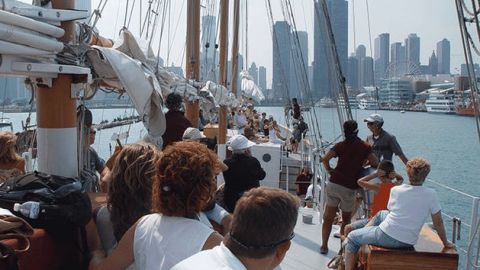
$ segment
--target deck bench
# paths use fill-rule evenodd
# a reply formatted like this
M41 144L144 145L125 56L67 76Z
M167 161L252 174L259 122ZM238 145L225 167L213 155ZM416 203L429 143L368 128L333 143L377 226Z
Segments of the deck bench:
M402 250L388 249L372 245L366 245L361 248L360 253L360 262L364 265L364 269L371 270L402 270L406 269L413 270L426 270L430 269L445 270L454 270L458 269L458 262L459 256L455 249L444 249L443 244L438 236L428 225L424 225L421 230L419 239L413 250Z

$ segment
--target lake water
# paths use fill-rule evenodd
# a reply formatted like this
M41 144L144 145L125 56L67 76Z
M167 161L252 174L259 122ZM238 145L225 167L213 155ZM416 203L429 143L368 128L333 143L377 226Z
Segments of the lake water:
M476 130L474 118L454 115L433 114L418 112L379 111L385 120L384 129L396 136L405 154L409 158L416 156L423 156L431 162L432 168L429 178L435 181L471 195L480 197L480 187L479 183L480 169L480 144ZM465 240L468 236L470 220L472 199L429 182L427 185L437 189L442 206L442 211L449 216L459 216L462 220L462 239L459 244L460 248L466 249ZM127 142L135 142L145 135L146 131L141 123L137 123L130 126L124 126L97 132L94 147L103 158L108 158L115 144L111 139L113 133L130 132L130 136ZM315 111L319 120L319 126L324 140L332 141L340 135L341 131L336 110L327 108L316 108ZM95 124L105 119L110 121L119 116L128 116L135 112L131 109L92 109ZM364 138L370 133L362 119L375 111L353 110L353 116L359 123L359 137ZM261 107L257 109L274 116L280 124L284 122L283 108L277 107ZM13 123L15 130L21 130L21 121L26 119L28 113L17 113L13 114L4 114L3 117L8 117ZM403 163L395 156L394 161L397 170L406 178ZM444 216L449 239L451 238L451 223L448 217ZM32 122L34 123L36 114L32 114Z

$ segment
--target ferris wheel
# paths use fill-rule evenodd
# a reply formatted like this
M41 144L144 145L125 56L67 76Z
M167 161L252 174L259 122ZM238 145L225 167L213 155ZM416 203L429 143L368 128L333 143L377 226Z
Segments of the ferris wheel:
M421 74L420 66L410 61L401 61L403 62L390 63L387 67L385 71L385 78L402 77L410 77L415 78L420 76Z

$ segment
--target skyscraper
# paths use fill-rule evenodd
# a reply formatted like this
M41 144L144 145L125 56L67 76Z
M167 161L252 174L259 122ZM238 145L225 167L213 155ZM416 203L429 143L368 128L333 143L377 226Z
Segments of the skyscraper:
M435 56L435 51L433 51L432 54L429 59L429 73L432 75L437 75L438 71L438 59L436 55Z
M334 69L333 57L330 49L326 31L325 32L326 19L322 12L321 3L316 0L314 15L314 60L313 73L314 83L313 95L318 98L327 96L331 96L331 89L336 92L338 88L337 81L335 78L330 78L329 74L335 74L335 72L329 72L329 69ZM345 77L346 72L348 53L348 2L344 0L327 0L327 5L333 33L338 54L341 68Z
M258 85L264 92L267 88L266 77L266 68L263 66L259 66L258 71Z
M358 80L359 71L358 68L359 66L357 58L354 56L350 56L348 59L348 64L347 77L347 82L353 90L357 90L359 89Z
M2 77L4 76L0 77L0 102L8 101L10 102L15 100L22 99L26 97L26 93L27 91L23 82L23 79L12 77Z
M361 61L361 69L360 74L361 82L361 86L365 87L366 86L373 86L374 82L373 77L373 58L371 57L364 57Z
M405 73L406 57L406 51L405 46L403 46L401 42L396 42L391 44L391 59L390 76L395 77L399 77L404 75Z
M420 38L414 33L410 34L409 35L405 42L406 46L406 55L407 61L409 66L413 65L413 68L417 68L420 67ZM412 70L408 70L407 71L408 73L412 72ZM407 66L410 69L412 69L411 68Z
M249 75L251 76L255 84L258 85L258 69L255 63L256 62L252 62L252 63L249 69L248 70Z
M302 93L308 89L308 33L303 31L297 31L293 32L292 41L292 56L290 66L290 82L291 88L289 94L291 98L295 97L300 98L302 97ZM298 37L298 42L294 40Z
M450 74L450 42L446 39L444 37L444 39L438 42L437 44L437 48L438 68L438 73L441 74Z
M380 80L385 78L389 75L386 74L389 63L389 46L390 37L388 33L381 33L375 40L374 55L375 63L374 61L375 81L375 86L379 86Z
M364 45L360 44L361 45L358 45L355 51L355 55L357 58L359 60L365 57L366 57L366 47Z
M361 87L365 86L363 76L365 72L363 70L363 60L366 56L366 48L364 45L360 44L361 45L358 45L355 51L355 57L357 61L357 89L358 91ZM368 86L370 86L371 85L366 85Z
M284 99L288 97L287 93L288 93L290 87L289 83L290 79L289 75L290 73L291 48L290 43L290 35L291 37L290 25L285 21L276 21L273 27L273 34L272 38L273 48L273 62L272 85L272 90L273 90L275 99L280 100Z

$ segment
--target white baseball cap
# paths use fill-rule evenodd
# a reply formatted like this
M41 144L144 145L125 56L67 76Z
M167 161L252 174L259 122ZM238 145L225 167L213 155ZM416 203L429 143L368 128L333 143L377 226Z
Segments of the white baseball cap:
M383 122L383 117L379 114L371 114L370 116L364 119L364 122L368 122L371 123L376 122L383 123L384 121Z
M206 138L206 136L201 133L199 129L191 127L190 127L186 129L182 137L183 140L199 140L203 138Z
M228 148L228 149L232 151L237 150L246 149L251 147L255 145L255 143L247 139L245 136L241 135L236 135L232 137L231 137L229 141L227 142Z

